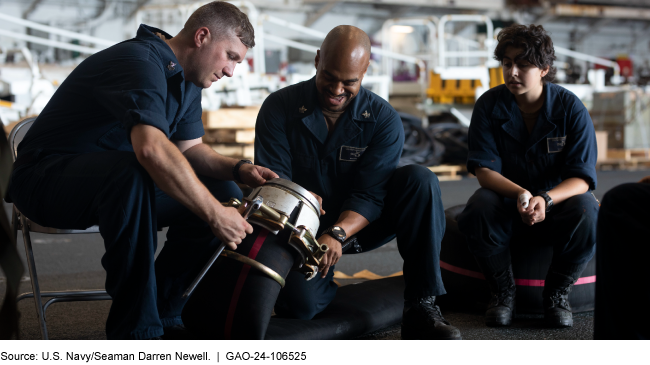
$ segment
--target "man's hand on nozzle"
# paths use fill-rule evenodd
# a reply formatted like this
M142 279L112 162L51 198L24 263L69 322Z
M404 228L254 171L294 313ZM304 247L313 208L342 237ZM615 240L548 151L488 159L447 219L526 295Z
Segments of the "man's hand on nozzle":
M249 186L253 188L263 185L267 180L280 177L276 173L267 168L261 166L249 164L243 164L239 170L239 175L242 182Z
M331 266L335 265L339 260L342 255L342 244L338 241L332 237L326 234L320 237L318 241L321 245L325 244L328 248L328 251L324 254L321 261L319 265L319 270L321 273L321 277L325 278Z
M317 200L320 206L320 215L325 215L325 212L323 208L322 209L323 202L321 197L315 193L311 191L309 191Z
M253 233L253 228L241 215L234 207L221 207L222 209L218 210L216 216L211 224L211 229L215 236L223 242L226 242L229 248L233 250L237 250L237 247L247 235Z
M641 183L646 183L650 184L650 176L647 176L643 178L638 182Z

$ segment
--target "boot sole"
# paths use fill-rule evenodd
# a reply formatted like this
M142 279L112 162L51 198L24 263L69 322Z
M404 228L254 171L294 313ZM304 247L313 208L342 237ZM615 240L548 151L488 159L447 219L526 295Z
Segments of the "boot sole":
M570 316L546 316L545 315L544 320L547 326L553 328L563 328L572 327L573 325L573 320L572 315Z
M512 322L512 320L507 321L503 321L496 318L488 319L486 318L485 324L489 327L506 327L511 326Z
M573 326L573 322L572 320L566 321L559 321L555 318L551 319L545 319L545 322L548 327L553 328L566 328L571 327Z
M412 331L404 331L404 327L402 325L401 330L401 339L404 340L462 340L462 336L457 337L437 338L423 338L412 333Z
M511 326L514 316L514 311L513 311L510 316L486 316L485 318L485 322L486 326L491 327L506 327Z

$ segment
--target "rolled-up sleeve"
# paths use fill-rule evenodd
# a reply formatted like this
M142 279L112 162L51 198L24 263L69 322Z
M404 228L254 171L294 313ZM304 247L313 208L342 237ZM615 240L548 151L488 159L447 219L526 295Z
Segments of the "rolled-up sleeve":
M356 173L351 182L352 187L342 206L341 211L353 211L363 216L370 222L377 220L381 215L387 190L387 183L396 168L402 153L404 142L404 129L400 117L395 111L385 107L378 119L376 132L367 148L357 162Z
M201 100L201 94L199 91L198 94L191 102L191 104L177 125L174 133L170 139L173 140L190 140L202 137L205 133L201 117L202 113Z
M486 99L487 95L483 95L477 102L473 110L468 133L468 146L469 150L467 164L467 170L474 175L476 167L485 167L501 174L502 168L502 163L501 158L497 149L492 123L490 121L487 106Z
M273 93L264 102L257 117L255 129L256 135L254 146L254 154L255 164L268 168L278 174L282 179L292 180L292 157L287 138L286 124L288 119L283 107L282 95L279 93Z
M597 146L594 126L587 110L581 102L576 98L573 109L569 115L566 149L565 164L562 168L561 173L561 179L564 180L575 177L584 179L592 190L596 189L597 181L596 172Z
M103 73L106 82L101 82L93 88L93 95L98 102L118 120L119 120L127 131L130 141L130 132L132 127L137 124L144 124L153 126L159 129L169 138L170 134L169 125L165 116L165 107L167 91L166 78L161 68L145 59L133 59L112 68Z

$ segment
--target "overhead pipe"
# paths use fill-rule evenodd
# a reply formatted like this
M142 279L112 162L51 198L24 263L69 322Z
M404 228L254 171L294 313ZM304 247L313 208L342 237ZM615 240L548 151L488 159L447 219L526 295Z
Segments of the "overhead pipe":
M620 76L620 67L617 62L602 58L597 57L582 53L574 51L561 47L554 46L555 53L586 61L605 66L613 68L615 76Z
M493 40L493 35L494 31L492 22L490 18L484 15L471 15L455 14L453 15L446 15L441 18L438 24L438 36L439 46L438 53L439 59L438 66L442 68L446 67L446 58L451 57L462 57L473 56L491 58L491 47ZM488 49L484 51L449 52L446 51L445 42L445 24L450 21L460 21L485 22L487 30L486 45Z
M117 42L112 41L91 36L54 27L48 26L35 22L15 17L0 13L0 19L5 21L24 26L29 28L43 31L48 33L60 35L66 37L80 40L90 42L97 45L111 46L117 43Z
M0 36L4 36L15 39L27 41L29 42L43 45L77 52L85 54L93 54L102 50L103 49L86 47L58 41L48 39L24 34L0 29Z

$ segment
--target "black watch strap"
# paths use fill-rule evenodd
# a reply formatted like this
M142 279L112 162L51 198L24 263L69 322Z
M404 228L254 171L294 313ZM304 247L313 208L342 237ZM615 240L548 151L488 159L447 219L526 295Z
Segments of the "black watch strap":
M546 207L545 211L549 213L553 205L554 204L552 198L546 193L548 192L542 192L539 194L546 202Z
M347 239L347 235L345 231L341 227L337 226L332 226L328 228L321 234L325 235L326 234L330 236L338 241L343 244L346 240Z
M235 181L241 184L243 184L242 180L241 180L239 172L240 168L243 164L253 164L252 161L248 160L241 160L233 167L232 171L233 177Z

